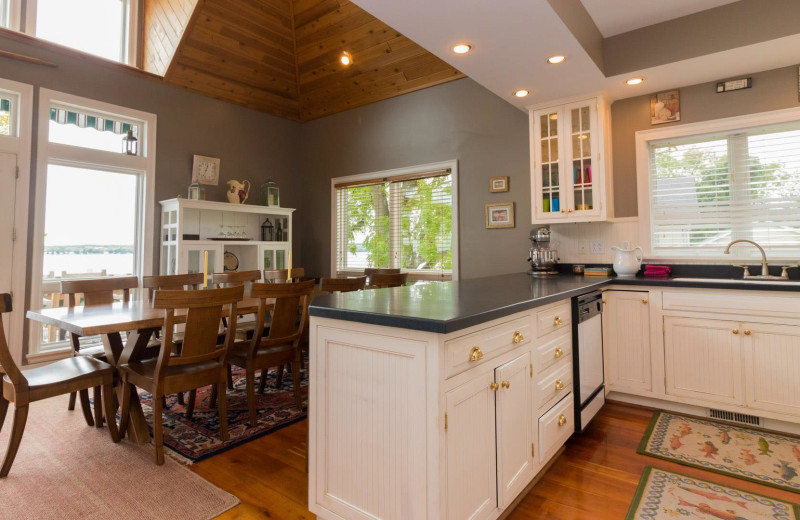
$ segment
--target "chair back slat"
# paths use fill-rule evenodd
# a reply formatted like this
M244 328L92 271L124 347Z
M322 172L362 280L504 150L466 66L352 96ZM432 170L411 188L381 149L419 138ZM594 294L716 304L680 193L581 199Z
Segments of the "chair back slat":
M264 282L285 282L290 278L294 280L305 276L305 271L303 267L296 267L291 269L291 274L288 269L264 270Z
M154 292L159 289L168 290L199 289L203 282L203 273L191 273L188 274L145 276L142 279L142 287L148 289L148 297L152 300Z
M399 273L393 274L377 273L372 275L371 284L379 288L394 287L398 287L404 285L407 281L408 273Z
M257 270L252 270L248 271L243 271L219 273L215 273L212 275L213 283L219 287L230 287L238 285L242 285L260 280L262 275L261 271Z
M367 275L363 276L350 278L322 278L320 289L323 292L347 292L365 289Z
M0 366L7 376L17 391L27 389L27 381L14 360L7 342L3 324L2 315L3 314L12 312L12 304L11 295L3 292L0 296ZM2 394L2 374L0 374L0 397Z
M258 324L256 330L263 330L263 324L265 320L265 308L264 301L268 299L274 299L274 303L269 330L269 335L266 339L254 335L251 351L255 349L259 344L277 344L283 342L288 343L298 341L304 328L312 292L315 284L314 279L295 283L254 283L251 292L252 297L261 299L262 303L259 307Z
M123 290L123 301L127 302L130 301L130 289L138 288L139 282L138 277L132 276L126 277L113 277L90 279L70 279L61 281L60 293L69 295L69 308L77 306L77 294L84 294L84 306L108 304L115 302L113 296L115 291Z

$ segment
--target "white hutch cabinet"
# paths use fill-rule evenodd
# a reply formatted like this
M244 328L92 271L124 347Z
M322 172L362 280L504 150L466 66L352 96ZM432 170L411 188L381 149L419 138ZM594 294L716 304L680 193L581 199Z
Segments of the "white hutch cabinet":
M288 267L293 235L292 215L295 209L252 205L236 205L224 202L202 201L177 198L160 202L162 208L160 231L161 235L160 262L160 274L164 275L203 272L204 253L208 252L208 273L221 272L226 269L225 258L227 252L229 267L238 265L238 270L284 269ZM261 227L268 218L273 229L272 240L261 241ZM279 227L281 231L280 241L277 232Z

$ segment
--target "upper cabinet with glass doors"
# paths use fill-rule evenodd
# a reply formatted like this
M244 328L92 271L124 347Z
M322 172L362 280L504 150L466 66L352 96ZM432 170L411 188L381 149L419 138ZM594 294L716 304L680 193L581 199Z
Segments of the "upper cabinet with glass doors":
M610 180L607 176L609 161L610 136L608 130L608 110L602 98L593 98L530 111L532 172L532 220L533 224L564 222L581 222L606 220L613 216L612 192Z

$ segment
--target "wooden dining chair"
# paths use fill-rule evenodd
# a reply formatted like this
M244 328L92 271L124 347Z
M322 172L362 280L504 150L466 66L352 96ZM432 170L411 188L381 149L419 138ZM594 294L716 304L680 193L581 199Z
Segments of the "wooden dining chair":
M244 287L237 287L199 291L161 290L155 292L152 307L165 310L165 316L161 349L157 358L139 362L122 363L118 368L123 384L122 410L120 429L125 432L129 420L131 392L139 387L152 392L154 442L156 449L156 461L158 465L164 464L162 401L164 395L190 391L208 385L214 385L218 392L220 432L223 441L228 441L226 383L226 361L229 349L233 343L237 312L237 304L243 297ZM168 346L172 343L176 310L186 310L186 318L183 344L179 354L173 354ZM219 325L225 305L227 306L230 326L221 348L217 344Z
M236 341L228 357L228 362L233 365L245 368L250 424L253 428L257 424L255 386L255 374L257 370L262 369L260 387L262 392L266 382L266 368L291 364L294 388L294 395L297 407L302 410L302 395L300 389L301 352L299 346L300 338L308 316L308 309L315 284L314 279L295 283L254 283L250 295L259 300L255 331L263 331L268 307L268 300L274 299L271 325L267 334L255 335L250 341ZM301 312L298 321L298 308Z
M62 279L60 286L60 293L68 296L68 308L73 308L80 304L80 299L79 295L83 295L83 306L89 306L111 304L115 302L114 295L115 291L122 291L122 302L129 302L131 289L137 288L139 284L138 278L134 276L116 277L77 279ZM80 393L81 407L87 424L101 427L103 423L100 388L95 386L93 395L95 403L93 420L89 400L88 389L83 389ZM70 334L74 355L90 356L103 361L107 361L103 344L81 349L80 338L77 334ZM69 399L68 410L75 410L76 394L72 392Z
M365 288L367 276L363 276L350 278L321 278L320 291L324 293L337 292L348 292L360 290Z
M397 287L404 285L407 281L408 273L398 273L392 274L376 273L372 276L371 285L378 288Z
M365 268L364 273L367 277L367 286L373 285L372 280L373 275L378 274L400 274L400 268Z
M303 267L291 268L291 277L288 269L264 270L264 282L271 283L276 283L285 282L291 278L292 281L296 281L305 276L305 271Z
M14 361L7 343L3 327L2 314L12 312L12 306L10 294L0 294L0 364L5 375L1 377L2 387L0 391L0 431L3 426L10 402L14 403L13 423L8 447L0 471L0 479L7 476L13 463L22 439L29 411L29 403L78 391L86 391L90 388L102 387L103 395L101 400L105 403L108 428L113 442L119 442L120 438L114 414L113 399L113 385L114 369L110 364L90 356L76 356L60 360L44 366L21 370ZM99 407L100 401L95 402Z

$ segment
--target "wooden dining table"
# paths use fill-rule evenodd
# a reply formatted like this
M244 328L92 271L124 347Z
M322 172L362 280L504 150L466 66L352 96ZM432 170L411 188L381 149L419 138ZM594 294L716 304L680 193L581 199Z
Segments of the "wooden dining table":
M121 303L69 308L64 307L27 311L27 319L62 329L82 337L98 335L102 338L107 361L117 367L121 364L140 359L154 332L164 327L165 309L153 309L151 300L145 299ZM150 435L141 405L136 392L131 392L131 413L127 434L130 440L139 444L147 444L150 440ZM259 299L246 297L238 303L237 314L241 315L257 313ZM176 311L176 323L185 322L185 311ZM116 389L118 400L122 399L122 388L119 384ZM227 307L223 311L223 316L227 318ZM122 333L128 333L124 342Z

